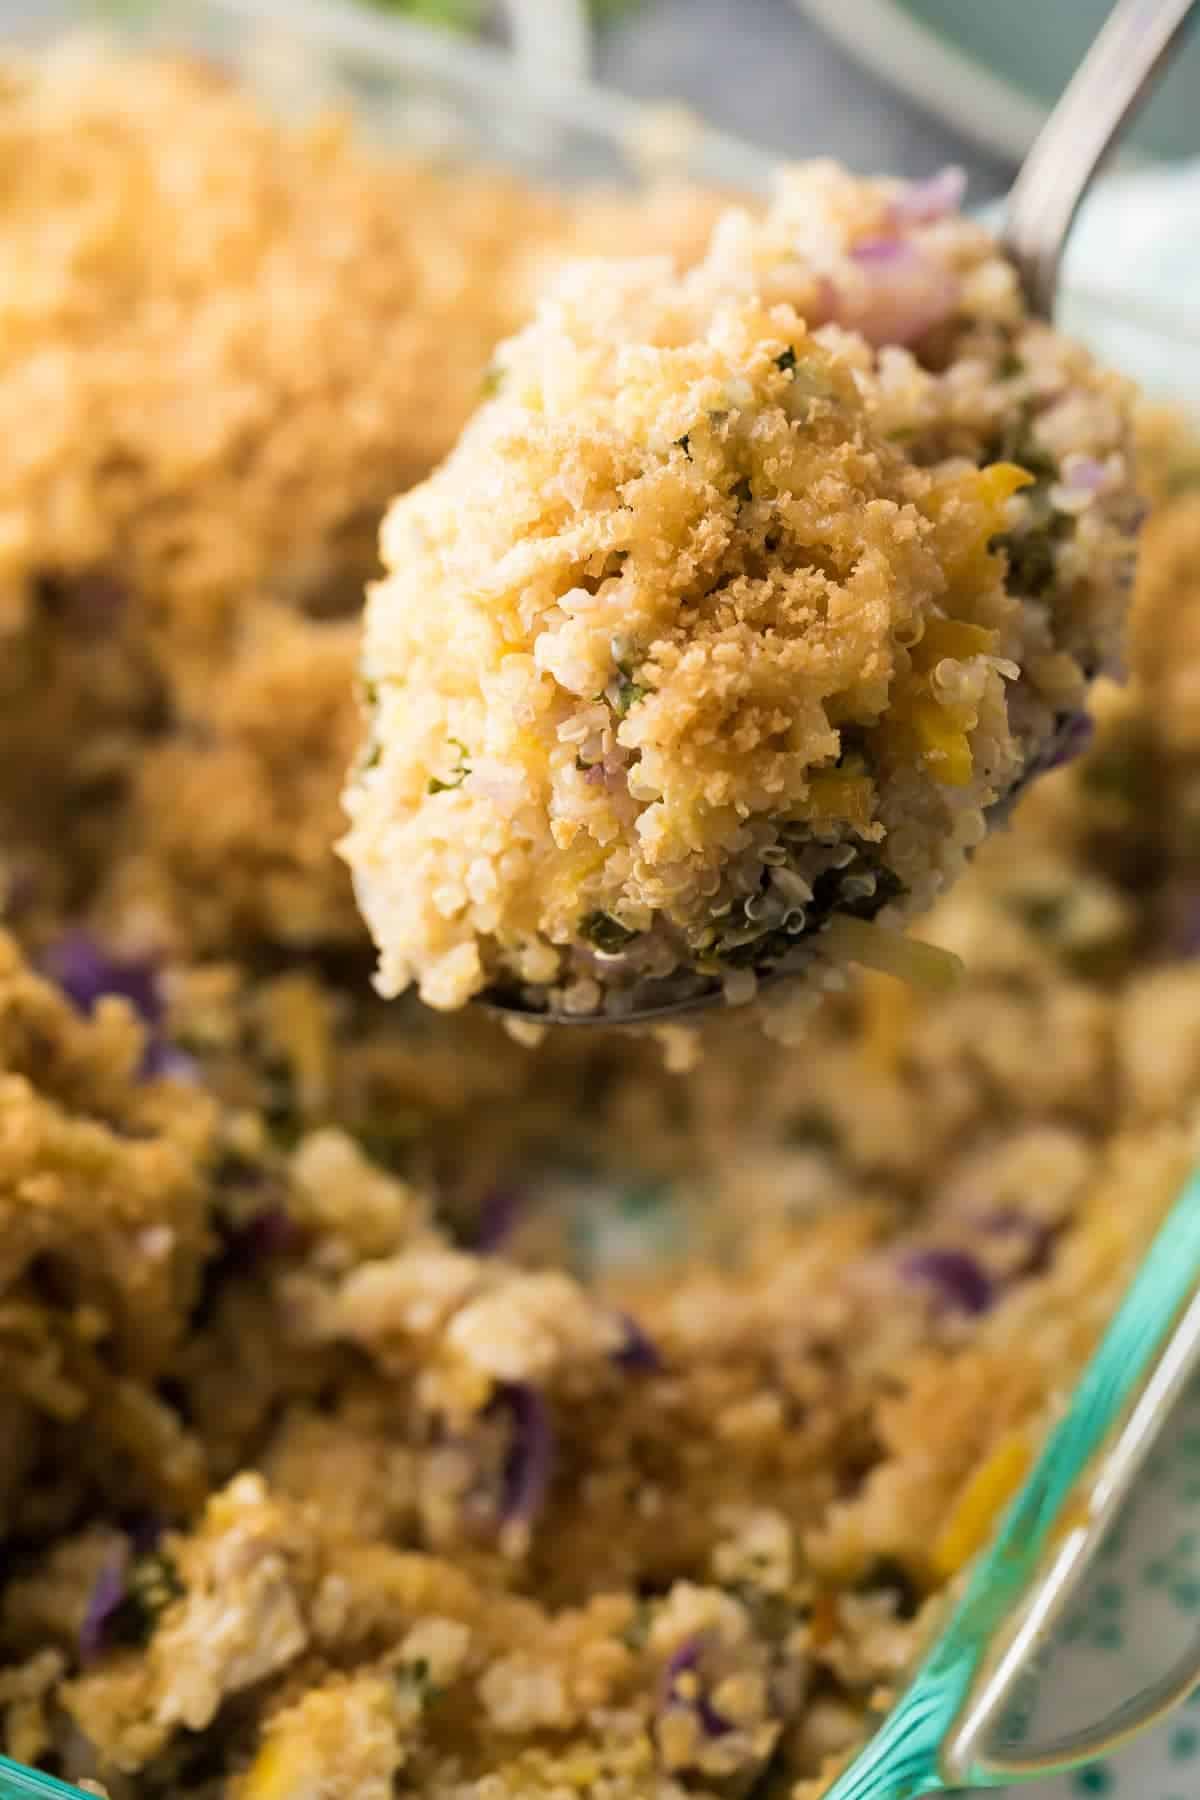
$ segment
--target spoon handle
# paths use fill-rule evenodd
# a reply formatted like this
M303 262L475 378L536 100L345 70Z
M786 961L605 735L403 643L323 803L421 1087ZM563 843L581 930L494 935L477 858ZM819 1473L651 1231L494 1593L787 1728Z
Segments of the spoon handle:
M1197 5L1197 0L1118 0L1026 156L1010 194L1004 235L1007 248L1020 274L1031 309L1044 319L1052 316L1064 241L1077 209L1104 158L1153 85L1174 44Z

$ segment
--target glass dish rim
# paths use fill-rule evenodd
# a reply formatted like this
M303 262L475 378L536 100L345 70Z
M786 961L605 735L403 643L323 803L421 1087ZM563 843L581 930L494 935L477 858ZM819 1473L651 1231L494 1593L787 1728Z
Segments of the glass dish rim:
M1028 1769L990 1764L977 1747L981 1723L995 1716L997 1664L1043 1601L1043 1631L1073 1582L1063 1577L1063 1542L1073 1542L1072 1577L1081 1572L1150 1446L1153 1431L1134 1432L1139 1408L1190 1320L1196 1327L1183 1348L1189 1370L1200 1358L1200 1174L1194 1174L1159 1227L1098 1346L1079 1375L1061 1417L1048 1433L986 1544L951 1591L939 1627L915 1662L904 1690L827 1790L827 1800L881 1800L959 1785L991 1786L1076 1765L1101 1751L1108 1739ZM587 82L546 75L485 46L460 41L408 21L371 15L335 0L307 0L302 9L284 0L184 0L162 9L168 29L172 13L224 15L240 25L277 29L320 55L355 54L382 64L385 72L444 82L493 106L523 105L551 125L602 140L626 166L647 107ZM733 187L764 191L777 161L769 153L698 122L686 157L688 172ZM0 1755L0 1800L86 1800L85 1790ZM1176 327L1116 297L1073 286L1070 292L1113 318L1159 331ZM118 37L128 36L129 11L102 14L94 3L86 12ZM1063 1521L1081 1511L1088 1516L1064 1534ZM1089 1509L1088 1499L1108 1484L1103 1504ZM1147 1718L1122 1725L1117 1735L1127 1735ZM1197 341L1180 318L1180 336Z

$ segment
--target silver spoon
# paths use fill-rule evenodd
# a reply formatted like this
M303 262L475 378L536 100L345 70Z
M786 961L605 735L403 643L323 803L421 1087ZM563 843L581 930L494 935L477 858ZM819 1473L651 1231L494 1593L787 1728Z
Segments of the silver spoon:
M1001 241L1017 271L1031 313L1049 322L1053 316L1065 241L1082 199L1126 126L1150 92L1200 0L1118 0L1024 159L1009 195ZM691 996L627 1012L578 1014L542 1009L488 989L475 1003L500 1016L547 1024L605 1027L656 1024L724 1004L720 985L714 982ZM798 979L795 970L760 976L759 991L775 982Z

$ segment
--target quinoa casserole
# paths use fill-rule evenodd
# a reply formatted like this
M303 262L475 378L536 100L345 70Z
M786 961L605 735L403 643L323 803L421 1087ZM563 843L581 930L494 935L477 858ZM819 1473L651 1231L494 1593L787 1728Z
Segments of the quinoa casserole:
M1122 398L1076 350L1023 319L988 243L932 192L801 172L769 214L718 225L719 197L564 202L487 172L456 174L360 150L337 123L284 131L208 68L63 52L3 70L0 146L5 181L0 579L0 1748L116 1800L807 1800L847 1761L1016 1485L1197 1153L1200 1044L1200 448L1170 419L1139 417L1140 484L1149 501L1121 686L1098 682L1094 742L1074 722L1084 681L1115 648L1133 513ZM438 524L454 472L527 435L513 471L531 514L562 503L539 476L525 384L545 378L538 333L562 330L564 368L603 382L611 329L599 295L568 287L513 341L566 255L654 250L716 282L747 246L765 293L734 293L712 340L686 327L698 383L748 384L746 436L646 389L654 432L627 472L721 526L708 576L765 587L708 623L737 632L790 603L767 580L759 439L809 386L845 397L827 426L834 464L853 437L872 503L920 514L901 546L875 532L826 569L831 614L855 560L971 558L977 612L929 612L933 667L888 635L919 586L891 570L877 629L907 708L817 681L789 807L856 833L861 899L926 898L931 846L952 875L1018 769L1071 748L1083 753L1037 781L909 940L964 971L945 991L868 971L814 1001L801 1050L784 1051L731 1009L704 1023L696 1065L674 1072L653 1043L601 1031L521 1047L474 1008L451 1018L372 988L375 954L338 854L341 789L359 743L359 614L384 508L436 468L502 363L504 384L447 465L390 516L365 652L381 741L419 766L436 817L500 800L522 747L496 741L487 783L469 789L440 692L400 745L399 624L418 517L460 568L510 531L507 515ZM686 678L689 645L666 636L650 667L596 668L567 751L527 750L547 791L622 815L616 770L660 756L662 831L676 829L677 779L718 779L723 725L675 760L655 695ZM867 328L883 292L822 267L827 321L811 330L781 245L809 192L850 213L901 215L907 311ZM599 607L636 608L651 535L616 541L580 462L581 518L554 567ZM610 649L579 609L510 620L522 682L554 681ZM892 732L920 770L923 843L873 834ZM640 367L662 305L685 305L664 265L627 265ZM459 943L408 937L384 973L396 988L487 938L482 912ZM777 792L770 774L748 845L697 845L712 876L763 852ZM631 864L595 910L615 909L596 952L621 955L641 871ZM554 968L525 964L524 980L601 981L548 932ZM962 543L920 498L958 481ZM465 662L462 704L482 726L485 662ZM747 706L769 709L778 673L762 661ZM922 311L943 256L956 296Z

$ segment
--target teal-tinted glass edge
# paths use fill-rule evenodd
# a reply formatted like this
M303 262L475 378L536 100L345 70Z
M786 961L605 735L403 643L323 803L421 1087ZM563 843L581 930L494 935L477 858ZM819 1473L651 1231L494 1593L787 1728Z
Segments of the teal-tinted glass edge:
M828 1790L825 1800L907 1800L948 1786L940 1765L941 1749L969 1699L974 1682L999 1631L1027 1595L1066 1505L1152 1372L1182 1310L1200 1282L1200 1174L1191 1176L1156 1236L1116 1314L1075 1389L1066 1413L1049 1435L1036 1464L1008 1508L990 1548L977 1559L961 1598L902 1696L858 1756ZM980 1770L972 1774L977 1785L1011 1785L1013 1776L994 1777Z
M0 1755L0 1800L57 1800L92 1800L85 1792L47 1774L26 1767Z

